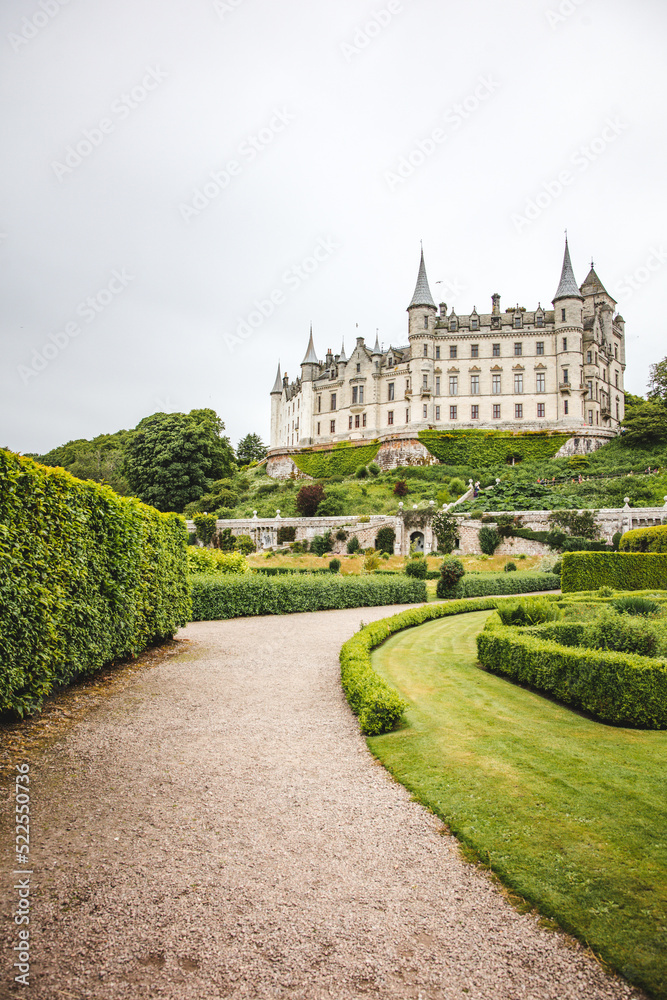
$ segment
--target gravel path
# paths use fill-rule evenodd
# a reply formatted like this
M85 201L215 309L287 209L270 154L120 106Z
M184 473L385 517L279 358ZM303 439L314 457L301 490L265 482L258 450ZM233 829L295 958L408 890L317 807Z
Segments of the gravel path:
M567 937L541 929L535 917L516 913L486 876L460 859L455 841L371 757L340 691L337 652L359 625L400 609L376 608L192 624L180 633L184 650L97 707L31 766L34 840L31 858L37 890L33 899L31 1000L170 998L185 1000L252 997L309 1000L374 997L390 1000L555 1000L640 997L640 992L604 974L592 956ZM16 996L23 987L10 988L5 963L0 996ZM3 904L5 929L11 909Z

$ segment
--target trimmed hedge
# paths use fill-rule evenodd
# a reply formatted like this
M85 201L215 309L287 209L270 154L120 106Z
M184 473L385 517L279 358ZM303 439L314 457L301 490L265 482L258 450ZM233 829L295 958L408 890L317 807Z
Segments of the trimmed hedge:
M356 445L348 443L339 444L330 449L310 450L306 449L290 456L292 460L299 470L315 479L329 478L333 476L341 476L345 477L353 475L359 467L368 465L376 456L380 446L380 441L374 441L366 445Z
M550 573L524 573L520 571L511 573L467 574L459 581L454 590L446 594L441 593L437 596L449 597L457 599L471 597L514 594L555 590L561 589L558 577Z
M562 592L593 591L605 585L620 590L667 590L667 553L605 552L573 552L563 554L563 565L561 577Z
M552 457L572 435L539 431L532 432L486 431L478 430L445 432L432 430L418 432L418 438L428 451L446 465L489 467L496 466L513 458L526 460L547 459Z
M586 711L607 722L644 728L657 729L667 728L667 663L643 656L610 651L567 646L518 629L496 625L476 636L480 663L490 672L508 677L514 681L548 693L560 701ZM556 634L562 626L548 625L549 634ZM576 631L568 626L571 637Z
M407 705L394 689L373 670L370 652L393 634L407 628L419 625L431 620L455 614L496 608L497 602L492 600L474 601L441 603L408 610L365 626L342 646L340 654L341 679L344 692L353 713L358 716L361 730L367 736L377 735L394 729L400 721Z
M37 711L50 691L115 660L135 654L151 644L172 636L190 617L186 552L188 535L181 515L163 514L133 498L121 498L109 487L77 479L60 468L48 468L4 450L0 452L0 711L11 710L21 716Z
M623 534L619 543L619 550L623 552L663 553L667 552L667 525L663 525L629 530Z
M255 615L285 614L323 610L407 603L418 603L426 601L426 587L424 582L401 576L394 578L380 578L373 576L341 576L328 571L321 575L292 575L285 577L268 577L258 574L228 576L202 575L192 577L192 620L216 620Z

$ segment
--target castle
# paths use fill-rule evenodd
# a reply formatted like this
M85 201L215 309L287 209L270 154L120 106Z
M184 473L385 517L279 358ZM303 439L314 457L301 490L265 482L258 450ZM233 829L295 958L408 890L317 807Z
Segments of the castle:
M624 414L625 335L623 318L615 312L616 301L607 292L592 266L580 288L575 279L566 238L560 281L550 309L537 308L530 311L518 305L501 312L499 294L493 294L491 312L458 315L444 303L436 306L430 290L422 251L414 294L408 307L408 344L381 348L377 337L371 350L359 336L348 359L343 345L335 356L329 348L323 362L317 358L311 329L300 377L291 382L278 371L271 395L271 424L268 472L277 477L288 475L295 469L289 455L303 448L330 447L341 442L382 441L380 464L386 467L421 459L433 461L417 438L421 430L479 429L513 431L553 430L572 436L569 452L592 450L616 434Z

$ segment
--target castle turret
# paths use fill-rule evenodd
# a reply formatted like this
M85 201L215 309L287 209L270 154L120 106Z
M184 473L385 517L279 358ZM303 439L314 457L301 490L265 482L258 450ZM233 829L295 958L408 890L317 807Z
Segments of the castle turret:
M435 330L437 308L433 299L428 282L422 249L417 280L412 300L407 308L409 316L409 338L412 342L412 337L432 337ZM421 350L417 347L417 353L422 354Z
M270 437L271 447L276 447L279 443L279 419L283 388L283 383L281 375L281 370L280 361L278 361L277 375L271 393L271 410Z
M311 323L309 340L307 350L304 358L301 364L302 376L302 382L312 382L319 373L319 362L315 351L313 339L312 325Z
M557 360L557 373L558 395L557 403L558 419L568 425L580 424L587 414L582 412L581 396L584 383L583 374L583 299L574 275L566 236L563 263L559 285L553 300L554 315L555 352Z
M588 388L585 417L590 424L590 415L604 426L617 426L624 414L623 371L625 366L624 325L622 318L614 317L616 301L607 291L595 271L592 260L590 271L581 287L584 303L584 381Z

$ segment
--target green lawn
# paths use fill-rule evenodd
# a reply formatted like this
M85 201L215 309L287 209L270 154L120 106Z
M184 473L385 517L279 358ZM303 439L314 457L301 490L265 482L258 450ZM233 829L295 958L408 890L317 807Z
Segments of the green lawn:
M373 666L410 702L403 729L367 740L371 750L402 783L439 816L510 887L577 936L617 970L658 997L667 998L667 733L614 728L594 721L477 668L475 638L490 611L448 617L396 634L373 653Z

